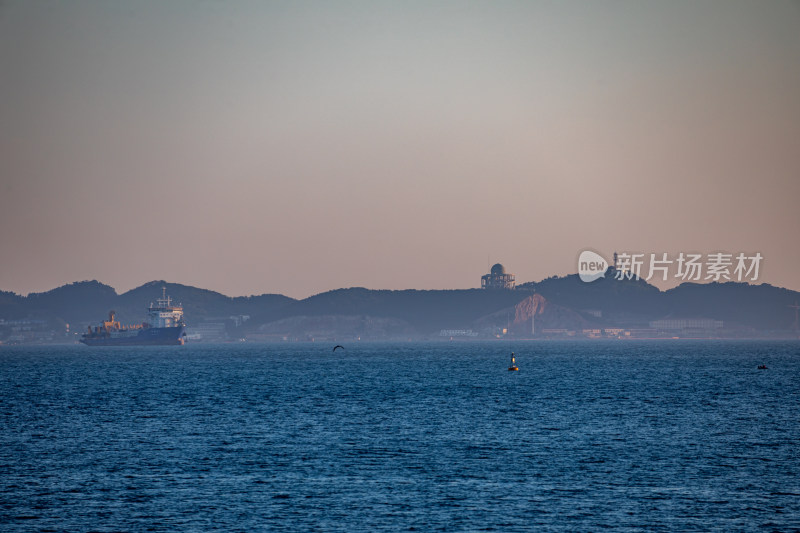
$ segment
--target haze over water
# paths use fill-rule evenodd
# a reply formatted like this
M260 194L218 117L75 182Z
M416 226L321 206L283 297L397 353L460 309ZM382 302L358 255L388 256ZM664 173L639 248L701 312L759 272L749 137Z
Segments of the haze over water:
M159 348L5 347L0 352L4 378L0 383L0 520L4 531L229 530L266 531L544 531L787 531L800 529L800 466L797 461L800 421L796 407L800 391L800 352L796 342L597 342L587 343L528 342L522 343L349 344L335 353L321 343L268 345L236 344ZM515 349L520 372L507 372L510 350Z

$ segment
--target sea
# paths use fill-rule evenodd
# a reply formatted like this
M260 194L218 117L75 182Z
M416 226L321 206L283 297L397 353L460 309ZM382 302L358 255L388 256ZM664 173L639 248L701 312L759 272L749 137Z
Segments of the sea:
M353 532L446 531L800 531L800 341L598 341L526 341L407 343L342 342L344 349L332 350L335 343L230 344L160 347L0 346L0 532L224 531ZM520 371L508 371L512 351Z

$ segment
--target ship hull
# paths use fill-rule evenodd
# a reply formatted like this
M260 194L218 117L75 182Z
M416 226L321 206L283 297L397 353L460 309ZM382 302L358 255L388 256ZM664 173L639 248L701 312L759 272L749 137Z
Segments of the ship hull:
M79 341L89 346L136 346L159 345L183 345L185 338L184 326L171 327L157 328L153 327L144 329L137 330L135 334L125 335L84 335Z

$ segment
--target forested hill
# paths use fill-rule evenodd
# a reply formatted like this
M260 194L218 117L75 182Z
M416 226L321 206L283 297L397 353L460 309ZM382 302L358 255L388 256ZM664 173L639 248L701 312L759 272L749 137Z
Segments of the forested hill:
M800 292L765 284L758 285L734 282L693 283L687 282L669 290L663 291L641 279L617 280L610 274L591 283L583 283L576 274L562 277L552 277L536 283L528 283L520 286L529 290L534 290L553 303L579 311L600 312L602 324L646 324L651 320L670 318L705 318L721 320L731 327L743 327L761 330L785 330L794 328L795 312L792 306L800 300Z
M673 289L662 291L642 280L618 281L609 276L590 283L581 282L575 274L522 285L515 290L371 290L364 288L337 289L299 300L276 294L241 297L231 297L209 290L163 281L153 281L119 295L112 287L96 281L75 282L46 292L24 296L0 290L0 319L7 321L25 319L43 320L56 324L68 323L74 331L99 323L114 309L120 322L133 325L145 320L147 306L161 297L163 286L174 302L183 305L187 324L196 325L206 320L248 315L248 329L289 319L338 316L386 318L408 329L425 334L440 328L468 328L484 317L514 314L515 307L533 294L538 294L562 310L560 316L569 317L572 325L555 327L575 327L576 313L596 327L647 325L648 321L667 318L704 318L724 321L726 326L765 330L792 330L795 326L795 303L800 300L800 293L766 284L754 285L733 282L700 284L685 283Z
M106 318L111 310L115 311L119 320L126 324L136 324L145 320L148 306L162 296L162 286L174 303L183 305L186 319L195 323L208 318L236 315L250 315L253 320L270 321L282 316L278 311L296 300L282 295L269 294L245 297L229 297L213 291L162 281L152 281L122 294L117 294L113 288L97 281L84 281L70 284L42 293L33 293L25 297L0 291L0 318L11 320L28 318L65 322L82 328L87 325L94 325Z

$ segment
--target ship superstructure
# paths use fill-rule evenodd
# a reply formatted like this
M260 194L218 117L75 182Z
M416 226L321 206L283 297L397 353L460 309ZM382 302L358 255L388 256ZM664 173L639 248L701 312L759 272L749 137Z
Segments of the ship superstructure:
M183 308L179 305L172 305L172 299L166 295L166 287L162 287L162 298L157 299L155 305L151 303L148 310L149 323L151 327L158 328L164 328L181 327L185 326L183 319Z
M162 287L162 297L148 307L148 321L138 325L122 325L116 318L114 310L109 313L109 320L102 322L100 326L92 327L82 337L80 341L88 346L180 345L184 344L186 336L182 305L172 305L172 299L166 295L166 288Z

